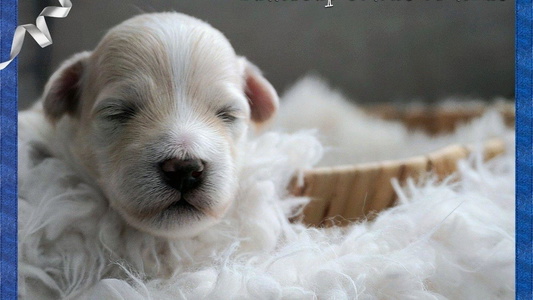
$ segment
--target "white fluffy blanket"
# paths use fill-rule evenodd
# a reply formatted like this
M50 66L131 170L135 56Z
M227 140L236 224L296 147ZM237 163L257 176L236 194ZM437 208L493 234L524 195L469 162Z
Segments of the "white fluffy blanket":
M418 185L412 184L397 190L400 198L398 206L381 213L371 222L363 222L344 228L317 229L289 223L288 217L309 200L290 196L285 189L292 175L317 163L322 155L322 147L312 132L290 134L270 132L253 139L248 143L238 198L226 218L219 224L194 238L174 241L156 238L130 228L111 210L98 190L88 185L64 162L49 155L38 133L43 127L41 116L21 113L19 120L19 288L21 299L382 299L512 299L514 295L514 169L513 131L505 130L502 122L493 113L453 136L467 138L478 130L478 136L505 135L509 143L508 153L484 164L478 154L460 163L460 180L439 183L430 179ZM387 155L396 156L415 140L418 144L436 148L435 140L405 131L404 140L390 139L390 127L401 128L397 124L381 121L382 127L359 126L367 117L355 119L350 115L337 120L350 128L338 135L355 137L356 152L368 159ZM315 89L316 98L335 94L322 84L310 84L300 91L302 98L305 91ZM309 97L306 105L311 112L319 100ZM299 98L293 90L288 96ZM339 142L336 149L348 146Z

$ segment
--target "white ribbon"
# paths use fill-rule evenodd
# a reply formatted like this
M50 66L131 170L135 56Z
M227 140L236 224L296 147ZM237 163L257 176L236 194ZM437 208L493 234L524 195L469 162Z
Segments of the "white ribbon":
M45 7L36 19L36 25L32 24L19 25L16 29L14 35L11 48L10 57L7 61L0 63L0 70L1 70L8 66L15 58L19 54L23 44L26 31L30 34L37 43L43 48L52 44L52 40L44 17L64 18L69 14L72 4L70 0L59 0L62 7L54 6Z

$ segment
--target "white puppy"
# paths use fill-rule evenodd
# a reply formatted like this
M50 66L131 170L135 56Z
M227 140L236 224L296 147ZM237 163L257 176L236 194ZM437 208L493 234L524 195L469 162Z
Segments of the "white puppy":
M259 124L269 119L277 109L278 97L273 87L246 58L237 56L224 35L206 23L192 17L177 13L159 13L138 16L126 21L109 31L94 51L81 53L66 61L52 77L47 85L40 105L51 124L50 142L55 155L62 157L102 190L111 205L132 226L155 235L173 238L190 236L215 223L226 213L236 193L240 153L250 121Z

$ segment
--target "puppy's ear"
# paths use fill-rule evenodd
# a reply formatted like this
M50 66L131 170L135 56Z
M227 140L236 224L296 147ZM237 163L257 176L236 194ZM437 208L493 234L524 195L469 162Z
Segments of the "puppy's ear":
M263 123L273 117L279 106L279 99L277 93L273 87L262 75L260 71L256 66L249 62L244 58L242 58L244 66L245 88L245 92L250 101L251 113L251 120L257 124Z
M81 91L81 81L84 73L90 52L82 52L65 61L56 72L52 75L45 88L43 106L46 116L53 122L57 121L66 113L71 115L75 115L78 107Z

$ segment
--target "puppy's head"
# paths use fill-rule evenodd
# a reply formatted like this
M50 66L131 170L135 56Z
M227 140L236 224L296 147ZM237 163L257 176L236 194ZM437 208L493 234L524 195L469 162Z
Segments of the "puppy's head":
M191 236L220 219L231 204L236 192L240 152L250 123L260 124L268 120L277 109L278 99L275 90L253 65L235 53L228 41L221 33L202 21L177 13L164 13L138 16L119 25L109 32L93 52L78 54L64 64L52 77L45 90L43 107L46 114L55 127L64 145L62 153L98 183L114 208L133 226L156 235L170 237Z

